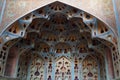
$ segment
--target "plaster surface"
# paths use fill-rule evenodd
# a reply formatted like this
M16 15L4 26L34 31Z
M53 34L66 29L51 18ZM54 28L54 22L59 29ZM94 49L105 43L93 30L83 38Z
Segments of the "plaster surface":
M115 31L116 33L117 30L115 26L116 26L115 21L115 19L113 7L112 0L88 0L90 1L86 0L59 0L59 1L67 4L80 9L85 11L95 16L107 24L111 27L112 27L113 31ZM2 23L0 27L0 32L8 26L8 25L16 20L22 16L36 9L46 5L50 3L57 1L55 0L33 0L35 1L31 0L6 0L6 4L5 11L3 16Z

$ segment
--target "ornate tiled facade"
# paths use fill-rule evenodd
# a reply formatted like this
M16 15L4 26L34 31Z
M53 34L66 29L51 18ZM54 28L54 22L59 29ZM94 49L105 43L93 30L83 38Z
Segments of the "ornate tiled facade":
M72 1L66 0L59 0L62 2L75 7L85 11L97 17L101 20L103 21L111 27L114 27L112 28L116 31L115 25L116 27L115 20L114 11L112 5L112 0L89 0L91 1L83 0L76 0L78 1L70 0ZM30 12L36 9L46 5L50 3L56 1L54 0L38 0L40 1L36 0L32 1L33 0L6 0L6 6L3 19L2 25L0 30L4 29L7 25L11 23L15 20L19 18L25 14Z
M2 14L3 14L1 18L2 22L0 28L1 32L0 37L0 80L8 80L12 79L19 80L17 79L24 80L115 80L120 79L120 68L119 37L119 8L119 1L115 2L111 0L89 0L91 1L83 0L75 0L77 1L71 0L72 1L66 0L57 1L53 0L50 1L46 0L5 0L0 2L5 3L0 5L0 10Z

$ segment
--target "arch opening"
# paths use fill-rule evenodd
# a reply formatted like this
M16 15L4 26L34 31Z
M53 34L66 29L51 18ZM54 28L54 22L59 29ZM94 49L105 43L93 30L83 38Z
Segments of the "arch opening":
M113 67L113 63L111 62L110 65L104 65L106 64L110 61L112 61L109 59L107 54L111 54L110 57L115 56L117 51L116 50L116 41L115 36L111 29L108 27L103 23L93 16L87 13L76 8L70 6L66 4L58 2L54 2L30 13L26 15L20 19L14 24L9 27L3 34L1 38L2 40L3 38L3 43L9 42L10 41L16 38L20 38L11 46L10 45L10 49L8 49L4 48L5 44L1 44L1 48L8 51L7 54L8 55L3 61L3 57L2 59L2 63L4 61L5 63L6 68L0 67L0 71L1 71L0 75L4 76L21 78L27 80L35 80L33 79L42 80L82 80L86 79L99 80L103 80L110 79L106 76L108 75L112 76L112 80L114 78L114 74L108 74L106 73L110 71L114 72ZM119 70L117 70L116 72L117 76L119 74ZM9 67L6 65L10 65L11 63L13 67ZM108 69L106 70L105 66L108 66ZM106 57L108 62L105 62ZM109 48L112 51L108 51ZM57 62L56 59L60 59ZM116 57L114 57L115 61Z

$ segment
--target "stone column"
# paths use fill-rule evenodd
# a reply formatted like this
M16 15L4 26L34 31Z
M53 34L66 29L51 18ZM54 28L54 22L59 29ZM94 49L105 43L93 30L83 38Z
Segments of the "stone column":
M120 5L120 1L118 0L111 0L113 1L113 5L114 11L116 21L116 25L118 32L117 30L118 36L118 49L120 54L120 7L119 9Z
M101 61L97 60L98 68L98 80L101 80L100 73L100 69L101 65L100 67L100 62Z
M75 78L74 73L74 60L73 58L71 65L71 80L74 80L74 76Z
M118 36L117 41L118 45L117 43L118 47L119 55L120 53L120 0L112 0L113 2L114 14L115 14L116 24ZM118 56L118 58L119 58L119 57ZM119 75L119 77L120 77L120 76Z
M12 47L11 49L10 47L10 50L8 54L7 62L6 63L5 74L3 75L8 76L14 78L16 77L16 69L17 63L18 59L17 61L18 57L18 52L16 47Z
M107 68L106 69L108 70L108 74L107 74L109 78L108 80L113 80L114 78L114 70L112 57L112 53L111 53L110 49L106 49L106 54L105 52L106 56L107 64Z

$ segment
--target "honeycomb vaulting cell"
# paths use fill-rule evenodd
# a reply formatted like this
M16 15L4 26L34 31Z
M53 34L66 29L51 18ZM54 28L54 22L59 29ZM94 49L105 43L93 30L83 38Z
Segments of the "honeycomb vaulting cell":
M24 16L18 20L13 24L6 30L5 31L0 39L0 42L2 42L5 44L1 44L0 59L0 75L10 77L15 77L24 80L107 80L107 75L114 76L113 74L109 74L108 71L113 71L113 67L112 62L108 65L108 70L105 70L106 64L108 64L104 61L107 59L109 64L110 59L112 59L112 54L115 62L118 58L117 56L116 58L117 53L116 42L115 36L112 30L107 26L99 20L93 16L85 12L73 7L63 3L57 1L57 2L52 3L47 5L32 12ZM119 70L117 67L116 74L119 75ZM111 54L111 57L110 55L106 54ZM118 65L116 62L116 66Z

